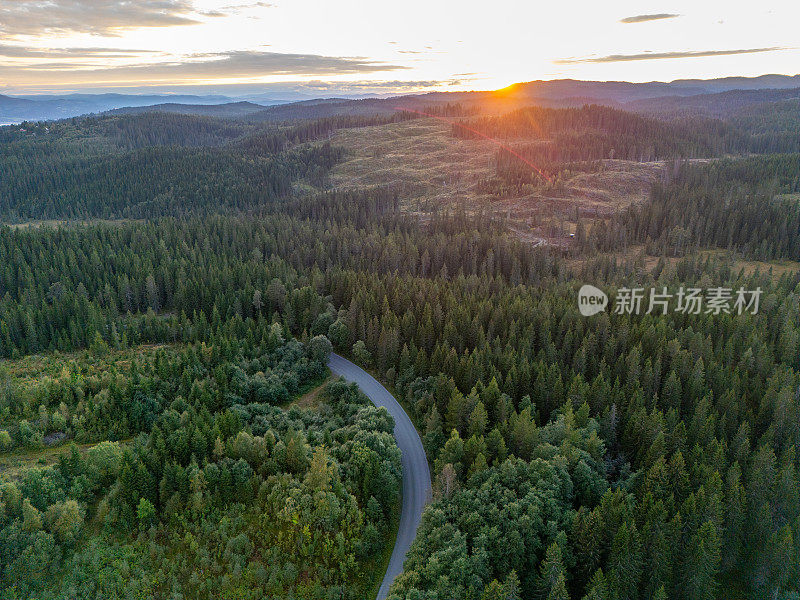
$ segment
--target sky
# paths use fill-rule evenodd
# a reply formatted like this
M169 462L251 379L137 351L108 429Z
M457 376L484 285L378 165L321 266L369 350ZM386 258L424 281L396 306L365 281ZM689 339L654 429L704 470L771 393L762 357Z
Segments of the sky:
M798 73L800 62L800 3L796 0L747 2L695 0L632 1L408 0L399 3L377 0L0 0L0 93L137 92L152 91L242 93L299 93L316 96L498 89L515 82L565 78L591 80L670 81L675 79Z

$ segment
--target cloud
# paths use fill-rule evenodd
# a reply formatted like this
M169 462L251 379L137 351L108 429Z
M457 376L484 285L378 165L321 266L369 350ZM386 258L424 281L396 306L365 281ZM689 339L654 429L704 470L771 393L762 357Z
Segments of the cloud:
M8 86L4 91L0 85L0 93L11 94L63 94L71 92L96 93L175 94L218 95L248 99L255 102L267 97L275 99L296 100L326 97L362 97L374 95L387 96L420 93L444 89L460 79L455 78L423 80L377 79L336 80L326 79L297 79L289 77L279 81L261 82L254 81L233 83L221 82L184 82L174 83L152 82L128 82L92 85L72 85L68 82L45 80L32 84Z
M646 14L627 17L620 20L620 23L630 24L676 18L682 15L669 13L660 13L658 14Z
M240 12L246 10L257 8L270 8L275 6L275 4L267 2L261 1L254 2L225 6L218 10L223 13Z
M447 52L440 50L435 50L430 46L425 46L423 50L397 50L398 54L421 55L427 55L427 56L435 54L444 54Z
M446 80L418 80L406 81L402 80L382 81L375 81L371 80L363 81L334 82L322 81L317 81L303 82L302 89L307 90L312 90L316 92L323 91L329 92L334 90L340 93L357 92L366 90L373 91L396 91L412 89L421 89L434 88L446 85L456 85L455 80L450 79Z
M257 2L252 2L239 4L227 5L220 8L201 12L202 15L208 17L226 17L230 15L236 15L252 11L256 9L271 8L276 5L268 2L259 1Z
M600 57L571 58L553 60L554 64L608 63L645 60L689 58L725 56L779 51L789 49L782 47L723 50L689 51L683 51L663 52L659 53L649 52L625 55L620 54Z
M113 67L90 65L76 61L33 63L22 65L0 64L0 78L11 85L52 83L57 84L111 84L142 82L165 82L179 84L202 80L249 78L269 76L325 76L349 74L360 74L408 69L408 67L375 61L362 57L336 57L311 54L295 54L254 51L195 54L166 61L121 65Z
M60 58L77 58L81 57L106 59L111 58L128 58L139 55L158 54L156 50L132 49L89 47L55 48L37 48L14 45L0 44L0 57L11 58L25 58L36 59L45 58L49 59Z
M105 35L118 35L121 30L145 27L159 27L194 24L198 22L195 18L196 14L191 0L57 0L4 0L0 5L0 32L13 36L76 33L87 33Z

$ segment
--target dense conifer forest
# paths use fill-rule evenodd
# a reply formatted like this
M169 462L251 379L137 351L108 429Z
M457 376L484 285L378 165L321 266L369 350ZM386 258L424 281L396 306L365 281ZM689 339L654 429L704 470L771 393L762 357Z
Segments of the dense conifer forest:
M509 139L536 125L557 150L527 155L553 163L553 174L566 163L610 158L651 161L670 158L670 176L654 186L651 196L601 225L579 230L571 250L531 246L494 216L445 208L422 219L404 211L402 194L391 187L330 189L328 172L348 152L326 139L332 130L411 118L407 113L378 118L344 117L282 124L170 114L118 115L0 129L0 217L9 222L48 218L89 222L0 228L0 451L11 457L61 450L56 463L0 472L0 582L3 598L365 598L374 592L396 524L402 470L389 416L341 381L328 382L327 358L332 349L351 358L391 387L416 422L430 463L435 490L406 563L390 592L392 600L483 600L788 599L800 597L800 479L800 272L742 269L736 259L800 259L800 165L793 140L778 130L771 141L750 121L663 121L599 107L556 110L535 108L496 119L468 117L471 128ZM582 283L593 283L614 299L619 288L719 287L762 291L759 312L635 314L580 315L575 298ZM309 408L294 402L315 389L319 399ZM48 360L46 372L25 370L29 360ZM640 246L654 261L627 252Z
M735 250L747 256L762 260L777 259L797 259L800 255L800 205L797 194L800 190L800 154L774 154L741 159L727 159L699 165L686 164L681 166L675 180L655 186L647 203L624 212L613 219L610 227L598 227L579 241L585 250L618 248L631 243L649 243L653 254L683 255L692 248L717 247Z
M483 134L508 142L511 146L499 149L497 159L497 175L506 185L530 182L553 177L565 169L596 169L601 159L618 159L640 162L649 162L670 159L700 159L732 155L800 152L800 141L796 134L797 127L796 106L790 102L774 106L770 104L751 107L726 120L698 117L680 117L664 120L597 105L587 105L580 108L557 109L533 107L518 110L499 116L471 118L455 122L452 127L454 136L471 139ZM536 166L536 171L520 159L519 155Z

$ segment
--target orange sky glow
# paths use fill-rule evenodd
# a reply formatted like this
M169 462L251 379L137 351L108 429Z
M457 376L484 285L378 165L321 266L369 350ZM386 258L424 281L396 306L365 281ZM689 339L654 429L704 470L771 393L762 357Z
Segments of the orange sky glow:
M775 73L796 74L800 63L800 3L795 1L744 3L667 0L657 3L635 1L581 2L526 2L509 0L446 2L411 0L402 3L310 0L57 0L16 0L0 4L0 89L1 93L168 89L227 86L252 88L291 85L313 95L399 93L439 90L497 89L519 81L562 78L643 81Z

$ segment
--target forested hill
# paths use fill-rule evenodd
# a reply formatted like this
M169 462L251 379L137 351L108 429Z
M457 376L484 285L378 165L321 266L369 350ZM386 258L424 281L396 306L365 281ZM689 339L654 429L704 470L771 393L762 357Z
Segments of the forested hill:
M685 115L730 116L738 112L760 104L790 100L797 100L800 96L800 87L785 89L747 90L734 90L710 94L703 94L692 96L672 96L644 99L625 104L626 109L645 113L672 116Z
M591 229L591 234L578 236L584 250L617 249L630 243L646 243L651 245L651 252L682 256L693 248L712 247L734 249L748 256L764 260L777 259L797 259L800 255L800 206L797 195L800 191L800 154L776 154L735 160L730 159L703 165L684 165L676 179L666 185L656 185L647 204L616 215L609 227Z
M792 133L797 115L792 109L797 107L792 103L776 114L775 109L783 106L767 104L728 120L689 117L666 121L599 105L585 105L579 108L559 109L532 107L493 117L475 117L453 124L453 135L472 138L476 133L508 141L532 139L548 143L542 150L543 156L533 158L537 165L548 153L550 160L570 161L609 158L639 161L663 160L670 158L702 158L753 153L795 152L800 151L800 141Z
M324 188L325 173L341 157L341 151L326 144L297 147L305 142L323 140L339 127L361 126L410 117L396 112L389 119L341 117L281 125L269 125L199 116L156 112L124 116L107 116L0 128L0 142L5 147L0 162L0 218L8 222L36 219L139 218L248 209L268 205L288 196L297 180L305 179Z
M152 112L158 112L220 117L237 118L264 111L265 107L251 102L242 101L213 105L183 104L175 103L164 103L145 106L124 107L109 111L110 114L138 114Z
M260 111L236 118L215 118L201 115L160 112L82 118L50 123L30 123L0 128L0 142L5 150L0 158L0 219L10 222L38 219L147 218L169 215L249 210L274 204L289 197L298 186L326 187L326 172L344 157L341 149L324 143L337 129L367 127L419 118L421 114L397 109L381 116L334 116L313 120L265 122ZM798 152L800 142L793 132L796 121L793 104L777 107L767 104L725 120L698 118L664 121L598 105L564 109L532 107L493 117L470 116L470 110L458 104L427 108L454 121L452 135L461 138L475 138L474 132L515 143L515 156L503 148L497 153L497 175L503 187L518 186L536 179L528 164L536 164L540 175L548 177L570 168L586 169L585 162L611 158L636 161L650 161L677 158L704 158L745 153Z
M158 95L148 94L124 94L112 93L98 94L75 93L71 94L42 94L23 96L0 95L0 123L11 122L60 119L101 112L122 107L147 106L166 102L209 105L230 102L228 97L216 95L204 96L181 94Z

